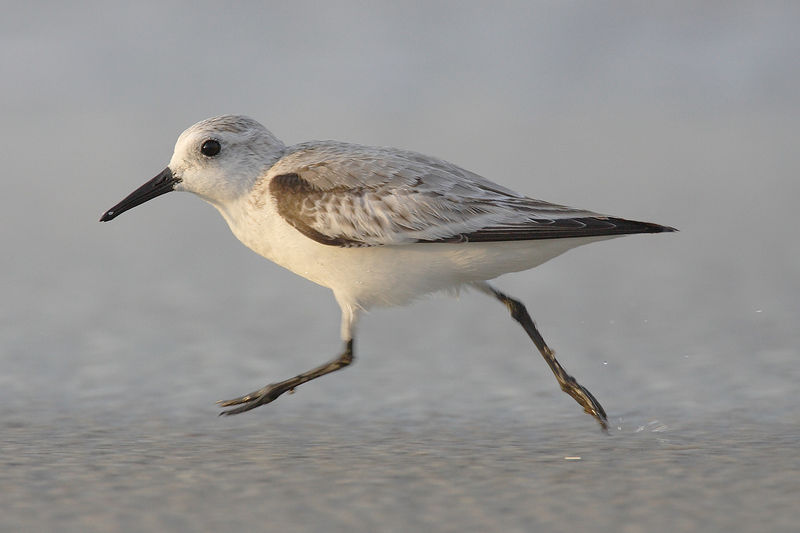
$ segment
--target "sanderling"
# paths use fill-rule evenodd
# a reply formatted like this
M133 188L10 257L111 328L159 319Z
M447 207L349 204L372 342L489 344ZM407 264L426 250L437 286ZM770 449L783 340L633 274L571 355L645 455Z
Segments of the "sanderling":
M107 222L130 208L173 190L193 192L217 208L236 237L255 252L305 278L331 289L342 311L341 332L344 348L336 358L304 373L231 400L217 402L222 407L238 406L219 414L234 415L268 403L304 383L351 364L354 356L354 331L359 312L378 306L404 305L427 293L470 286L499 300L526 331L550 367L563 390L573 398L606 429L608 421L602 405L559 364L522 303L501 292L486 282L503 274L530 269L577 246L626 234L676 231L670 227L618 218L529 198L443 160L403 150L318 140L287 147L257 121L243 116L224 115L202 121L185 130L178 139L169 166L101 216Z

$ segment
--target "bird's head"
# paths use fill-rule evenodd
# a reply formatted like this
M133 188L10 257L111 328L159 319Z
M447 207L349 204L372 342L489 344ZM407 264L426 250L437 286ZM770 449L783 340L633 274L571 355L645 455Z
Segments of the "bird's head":
M183 132L177 140L170 163L165 169L106 212L99 220L109 221L125 211L163 194L176 190L193 192L202 198L219 207L249 191L255 182L283 153L285 146L261 124L245 116L223 115L198 122Z

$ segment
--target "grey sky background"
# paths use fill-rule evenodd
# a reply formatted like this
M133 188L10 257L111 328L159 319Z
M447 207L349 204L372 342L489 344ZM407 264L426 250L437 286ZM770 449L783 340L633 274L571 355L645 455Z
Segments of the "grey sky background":
M190 195L166 195L103 225L96 221L103 212L167 165L178 133L198 120L223 113L247 113L288 144L318 138L405 148L441 157L535 198L678 227L678 234L627 237L580 248L529 272L502 277L497 285L524 301L561 360L612 412L635 425L687 416L710 417L743 409L757 419L796 422L800 309L800 246L795 221L800 188L797 126L800 122L800 8L793 2L403 2L288 2L246 3L141 1L133 3L5 3L0 21L0 144L3 148L0 277L0 402L18 418L43 421L85 416L178 420L196 412L213 419L214 402L319 364L338 348L338 309L330 293L259 258L236 241L217 212ZM374 311L361 324L357 366L304 388L292 401L275 403L284 416L302 416L304 407L406 416L477 411L492 419L495 408L541 420L573 415L577 425L588 423L558 390L540 360L509 356L532 348L501 308L479 295L464 294L459 300L429 299L410 309ZM255 431L266 420L256 415L233 425Z
M39 4L17 5L2 23L4 185L3 206L3 338L12 367L38 361L33 380L74 367L78 356L99 346L170 342L154 316L168 313L171 328L236 340L248 323L271 342L310 321L322 347L336 336L335 306L327 292L262 260L236 242L216 212L186 194L163 197L109 224L97 224L99 214L167 165L177 134L196 120L227 112L250 114L288 143L327 138L407 148L442 157L534 197L679 227L680 234L625 238L580 249L531 272L505 277L499 284L526 301L554 344L566 352L610 353L639 332L644 348L680 356L707 351L714 366L716 355L751 361L754 350L796 350L800 253L793 222L798 193L796 135L798 119L798 9L782 3L680 3L669 6L619 3L449 3L320 5L299 3L227 8L215 3L146 3L127 6ZM423 304L418 313L453 313L436 326L454 335L482 316L482 300L465 296L466 310L450 301ZM363 332L419 328L413 313L394 311L366 319ZM285 307L303 301L300 314ZM20 381L8 376L11 391Z

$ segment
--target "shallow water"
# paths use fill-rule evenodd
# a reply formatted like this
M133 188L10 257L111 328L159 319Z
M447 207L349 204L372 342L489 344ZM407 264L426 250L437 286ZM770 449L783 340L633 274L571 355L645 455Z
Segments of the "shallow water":
M17 4L0 21L4 165L0 237L0 531L605 531L609 532L796 531L800 512L800 405L796 393L800 375L800 244L796 229L800 155L796 145L800 89L798 7L778 3L650 6L507 3L487 9L476 3L367 7L362 4L282 4L265 8L141 3L103 7L101 23L72 6ZM597 397L610 416L608 436L561 390L524 333L499 303L477 293L425 300L405 309L375 310L359 324L355 364L243 416L220 418L213 401L236 396L318 365L338 352L339 311L329 292L262 260L236 242L214 209L187 195L167 195L102 225L99 214L165 167L178 132L199 119L225 112L248 113L289 143L325 138L406 148L442 157L533 197L677 227L681 233L627 237L579 248L536 269L496 280L502 290L524 302L564 367Z

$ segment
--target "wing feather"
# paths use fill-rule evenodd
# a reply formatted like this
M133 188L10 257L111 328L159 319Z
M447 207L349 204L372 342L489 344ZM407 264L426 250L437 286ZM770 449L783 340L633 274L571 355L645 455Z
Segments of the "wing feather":
M418 242L481 242L599 236L672 230L655 224L636 222L528 198L448 162L412 152L327 141L296 145L270 169L266 177L279 214L290 224L306 236L324 244L338 246L366 246L406 244Z

